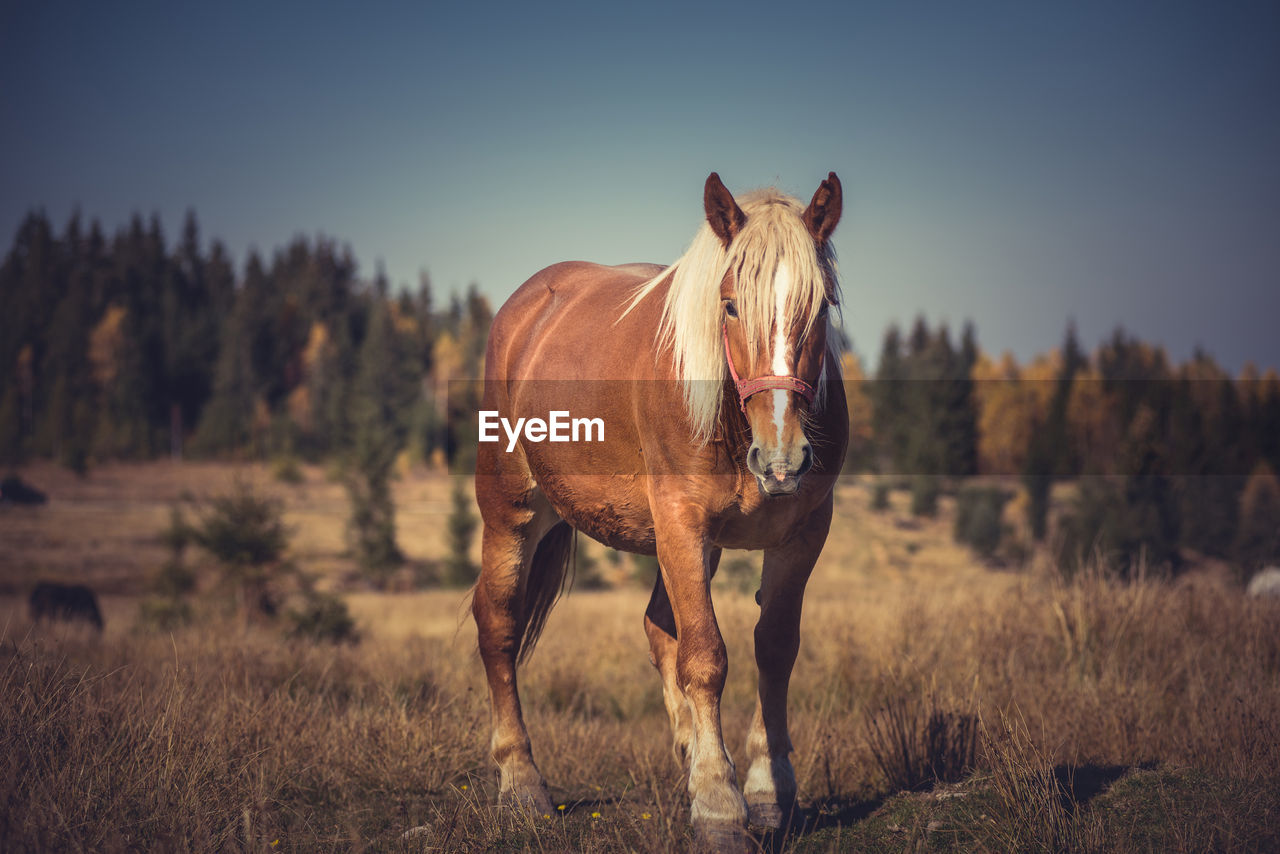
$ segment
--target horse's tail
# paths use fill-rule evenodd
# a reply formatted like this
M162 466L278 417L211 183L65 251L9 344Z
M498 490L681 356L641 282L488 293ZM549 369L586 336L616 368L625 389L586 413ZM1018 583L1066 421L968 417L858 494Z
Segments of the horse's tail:
M560 521L542 537L535 549L525 586L524 601L524 626L519 648L518 661L522 662L528 657L540 636L550 612L563 591L572 561L575 539L575 530L566 522Z

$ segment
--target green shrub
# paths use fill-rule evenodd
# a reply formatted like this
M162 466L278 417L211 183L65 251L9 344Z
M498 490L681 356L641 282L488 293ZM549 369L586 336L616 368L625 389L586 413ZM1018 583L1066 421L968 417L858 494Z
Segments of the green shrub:
M141 629L163 631L171 631L189 624L193 618L192 608L185 599L162 596L152 596L142 599L139 605L138 624Z
M173 600L177 600L192 592L196 586L196 574L181 561L170 560L163 563L151 580L151 587L154 593L159 596Z
M357 643L359 638L355 623L344 600L333 594L311 591L306 591L301 608L291 609L285 614L290 625L286 633L291 637L336 643Z
M887 511L890 507L891 488L889 484L882 480L878 480L873 487L872 497L870 506L873 511L880 512Z
M478 570L471 558L471 547L478 521L472 510L472 503L462 477L455 477L452 494L452 507L446 523L449 550L445 563L445 571L447 579L450 583L461 586L473 584L478 575Z
M273 580L292 569L285 559L288 542L288 531L282 519L283 509L280 501L256 494L250 485L239 481L230 493L212 498L197 525L192 527L192 539L219 562L225 581L235 590L240 611L246 616L253 607L270 614L269 588Z
M917 475L912 478L911 487L911 511L914 516L924 516L931 517L936 515L941 484L939 477L927 475Z
M993 556L999 548L1006 529L1003 520L1003 508L1012 496L1005 490L996 486L970 484L961 488L957 495L955 520L953 534L955 541L970 546L980 557L989 558Z
M1177 540L1176 521L1169 515L1176 509L1164 479L1128 476L1119 478L1087 477L1081 479L1078 495L1061 520L1059 535L1059 567L1069 576L1095 557L1125 577L1132 575L1141 563L1151 567L1165 567L1177 561Z
M1252 575L1268 563L1280 560L1280 481L1265 462L1260 462L1250 476L1240 497L1240 515L1234 541L1234 555L1241 569L1242 580L1247 582Z
M187 522L181 506L175 503L170 507L170 522L160 533L160 540L170 552L172 562L181 563L184 557L187 546L194 540L194 531Z
M375 478L352 469L345 481L351 506L351 515L348 521L347 535L352 554L369 579L379 587L385 587L392 575L405 562L396 540L395 525L395 512L390 485L390 473Z
M273 458L270 465L271 474L274 479L280 482L292 485L302 484L305 478L298 458L292 454L282 454Z
M193 617L192 608L186 598L196 587L196 574L186 565L185 556L187 547L195 539L195 532L187 523L180 504L171 506L169 523L160 533L160 538L171 554L148 581L152 595L142 600L139 605L138 628L151 630L170 631L190 623Z
M251 486L242 482L236 484L230 493L210 499L208 510L193 531L194 540L220 563L235 572L242 573L280 560L287 546L287 531L282 520L282 507L279 501L256 494Z

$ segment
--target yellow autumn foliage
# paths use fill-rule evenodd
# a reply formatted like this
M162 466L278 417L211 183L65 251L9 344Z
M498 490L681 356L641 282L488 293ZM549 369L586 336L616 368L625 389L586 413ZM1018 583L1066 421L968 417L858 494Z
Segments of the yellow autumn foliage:
M105 389L113 384L119 372L119 355L124 336L123 326L128 311L122 306L111 304L90 333L89 358L93 377L99 387Z

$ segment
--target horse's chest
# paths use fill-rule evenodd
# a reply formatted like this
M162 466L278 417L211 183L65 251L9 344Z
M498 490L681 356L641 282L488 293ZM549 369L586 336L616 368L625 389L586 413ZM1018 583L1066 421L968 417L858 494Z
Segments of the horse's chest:
M714 538L716 544L724 548L750 550L759 550L777 547L791 538L807 518L810 508L793 499L765 499L759 502L749 502L722 517Z

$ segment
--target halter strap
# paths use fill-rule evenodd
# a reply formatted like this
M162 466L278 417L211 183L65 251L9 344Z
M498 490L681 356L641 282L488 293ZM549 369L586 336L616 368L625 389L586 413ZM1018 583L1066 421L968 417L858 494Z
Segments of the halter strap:
M760 392L771 389L777 389L791 391L803 397L808 405L812 404L815 394L815 388L797 377L768 375L745 381L739 377L733 362L727 335L727 325L722 324L722 331L726 360L739 397L740 408L745 415L747 399Z

